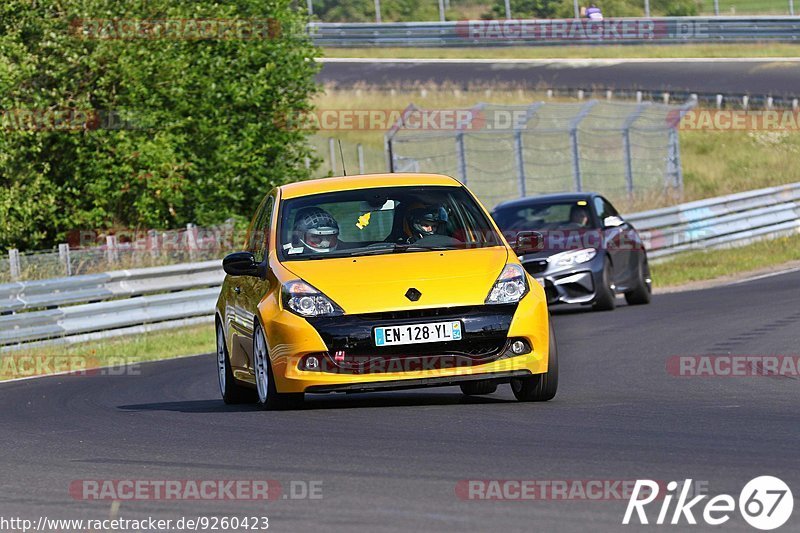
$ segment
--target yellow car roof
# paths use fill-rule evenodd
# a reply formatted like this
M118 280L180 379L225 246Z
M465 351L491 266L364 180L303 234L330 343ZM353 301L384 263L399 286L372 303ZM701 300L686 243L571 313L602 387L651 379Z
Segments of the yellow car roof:
M461 186L460 182L450 176L434 174L400 173L379 174L358 175L317 179L286 184L280 187L282 199L286 199L321 193L391 186Z

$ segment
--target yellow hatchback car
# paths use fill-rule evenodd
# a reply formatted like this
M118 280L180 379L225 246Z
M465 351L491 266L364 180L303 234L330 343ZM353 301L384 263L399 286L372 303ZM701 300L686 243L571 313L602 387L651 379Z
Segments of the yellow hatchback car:
M515 397L522 401L545 401L555 397L557 386L557 351L544 291L523 269L517 256L541 245L541 235L522 231L512 247L507 243L484 207L466 187L449 176L423 174L388 174L331 178L293 183L276 188L261 201L248 231L245 251L229 254L222 263L226 274L216 309L218 382L225 403L256 401L269 408L298 405L305 393L355 392L458 385L466 395L492 394L500 383L510 383Z

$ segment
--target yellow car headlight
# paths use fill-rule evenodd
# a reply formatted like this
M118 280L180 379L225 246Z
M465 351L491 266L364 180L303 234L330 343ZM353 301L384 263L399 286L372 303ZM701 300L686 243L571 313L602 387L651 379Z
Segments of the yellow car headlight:
M320 291L304 281L300 280L295 280L287 283L282 286L282 299L284 308L296 314L304 317L327 316L334 316L344 314L343 310L334 302Z
M507 264L504 268L491 290L485 302L487 304L503 304L519 302L528 292L528 286L526 280L525 273L522 267L516 264Z

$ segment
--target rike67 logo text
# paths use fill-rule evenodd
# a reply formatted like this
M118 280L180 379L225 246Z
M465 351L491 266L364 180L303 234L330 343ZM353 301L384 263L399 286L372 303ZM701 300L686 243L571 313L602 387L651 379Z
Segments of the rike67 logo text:
M722 494L712 497L702 504L708 496L704 494L689 499L692 480L688 478L681 486L674 480L667 484L665 494L660 494L661 485L653 480L637 480L622 521L626 525L632 523L649 524L652 517L648 518L645 507L658 499L661 504L655 523L676 525L697 524L696 513L708 524L714 526L723 524L729 520L737 507L737 503L732 495ZM749 481L744 487L738 497L738 509L745 521L753 527L762 530L770 530L778 528L788 521L792 513L794 501L792 493L787 484L780 479L772 476L760 476ZM677 495L677 499L673 509L672 503Z

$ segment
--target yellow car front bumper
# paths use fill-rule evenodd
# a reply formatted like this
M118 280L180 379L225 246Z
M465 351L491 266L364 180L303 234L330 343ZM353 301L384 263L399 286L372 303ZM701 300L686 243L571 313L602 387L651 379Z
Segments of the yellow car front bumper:
M354 373L302 370L300 366L302 358L310 354L332 353L334 348L326 343L321 335L308 320L273 306L262 306L260 310L268 345L276 388L280 393L347 391L449 385L465 381L488 378L501 380L533 374L545 373L548 369L549 337L549 317L545 301L538 292L542 289L534 284L532 291L517 304L506 333L506 338L524 340L532 350L527 354L500 357L485 363L418 370ZM427 321L409 319L408 323ZM491 311L491 305L482 308Z

